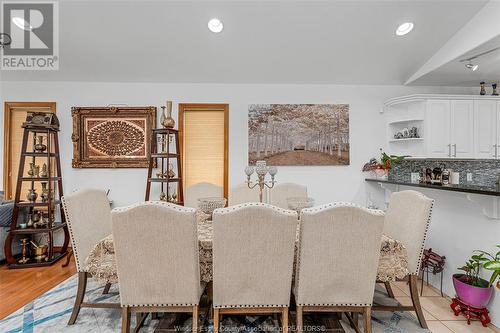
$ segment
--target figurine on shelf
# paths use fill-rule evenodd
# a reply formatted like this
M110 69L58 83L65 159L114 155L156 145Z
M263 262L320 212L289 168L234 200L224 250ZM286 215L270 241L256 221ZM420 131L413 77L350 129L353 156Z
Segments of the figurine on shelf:
M43 178L47 178L48 176L47 164L45 162L42 166L41 172L40 173L40 177Z
M24 264L28 262L29 260L27 250L28 252L28 243L29 239L28 238L24 238L20 240L22 249L21 256L22 254L22 258L17 262L20 264Z
M31 215L31 219L33 223L33 227L35 227L36 228L40 226L41 213L34 211Z
M161 192L159 199L161 201L166 201L166 194L163 192Z
M175 125L175 121L172 117L172 101L167 101L166 109L165 111L165 106L162 106L162 113L160 121L162 126L165 128L174 128Z
M493 83L492 86L493 89L492 96L498 96L499 94L496 89L497 89L497 84L495 83Z
M29 188L26 198L31 202L35 202L38 196L38 195L35 188L31 188L30 190Z
M30 214L28 214L28 221L26 225L27 228L32 228L34 224L33 220L32 219L32 215Z
M42 202L45 203L48 201L49 197L49 191L47 187L47 182L41 182L42 189L41 198Z
M44 143L43 145L43 136L37 136L36 139L37 143L34 146L34 151L40 153L42 153L46 151L47 147Z
M169 163L168 168L167 174L167 178L175 178L176 175L174 171L174 167L172 163Z
M483 81L481 82L480 83L480 95L486 95L485 84L485 82Z

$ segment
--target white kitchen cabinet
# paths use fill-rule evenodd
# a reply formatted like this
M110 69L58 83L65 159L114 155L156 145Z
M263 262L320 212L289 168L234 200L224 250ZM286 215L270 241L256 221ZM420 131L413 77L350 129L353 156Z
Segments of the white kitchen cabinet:
M472 100L450 100L450 141L451 146L450 153L450 157L461 158L474 158L474 104Z
M492 159L496 158L500 155L499 144L500 117L498 116L498 112L500 112L500 102L492 100L474 100L474 149L476 158L487 159Z
M427 102L426 125L426 130L427 152L428 157L450 157L451 152L450 131L450 100L431 100Z

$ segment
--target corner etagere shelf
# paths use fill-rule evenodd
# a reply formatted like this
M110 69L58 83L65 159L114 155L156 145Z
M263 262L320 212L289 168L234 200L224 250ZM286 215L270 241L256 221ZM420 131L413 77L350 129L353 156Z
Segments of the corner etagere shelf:
M63 194L60 160L59 155L58 128L25 124L24 129L21 153L12 220L10 228L5 244L5 255L9 268L26 268L52 265L66 255L69 241L69 234L60 200L56 198L56 192L59 199ZM28 252L35 235L47 234L47 244L38 244L47 246L47 252L45 257L37 259ZM34 166L37 159L42 158L46 160L46 177L38 177L34 175L25 176L26 157L31 158L31 162ZM42 200L42 193L38 194L34 201L21 201L21 195L27 195L23 191L23 187L26 183L30 184L30 190L35 189L35 184L45 183L46 197ZM42 136L46 141L46 152L27 151L31 133L33 137L33 150L36 144L36 138ZM26 242L21 258L14 257L12 251L12 245L17 234ZM45 221L45 223L28 226L27 221L20 221L21 216L20 209L28 209L27 220L31 220L33 215L38 214L40 220ZM59 252L54 252L54 233L63 229L64 237L63 244ZM61 222L55 222L55 211L59 206Z
M179 136L178 130L167 128L162 129L153 129L151 141L151 154L149 163L147 183L146 186L145 201L150 201L151 183L160 183L160 193L164 196L163 200L183 206L183 189L180 151ZM169 176L170 169L171 159L176 160L176 167L177 171L173 177ZM153 174L156 164L159 169L159 173L164 177L159 177ZM170 151L170 144L172 138L175 142L175 152ZM169 188L171 183L176 184L175 200L173 197L173 189Z

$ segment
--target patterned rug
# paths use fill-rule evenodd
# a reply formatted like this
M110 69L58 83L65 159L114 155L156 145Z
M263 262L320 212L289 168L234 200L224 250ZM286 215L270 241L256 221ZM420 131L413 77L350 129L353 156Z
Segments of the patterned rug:
M6 318L0 321L0 333L11 333L20 332L25 333L58 332L71 333L76 332L95 333L109 333L120 332L121 326L121 312L116 309L98 309L82 308L75 325L68 326L67 322L71 313L76 293L77 279L75 275L44 294ZM421 329L415 317L407 312L401 313L375 312L372 317L373 333L428 333L431 331ZM225 333L279 332L279 322L274 316L226 316L222 323ZM159 320L151 320L151 315L145 320L145 325L140 331L141 333L164 332L191 332L191 317L176 316L169 315ZM344 316L340 323L335 316L333 327L328 324L329 320L313 315L307 315L304 320L312 332L353 332ZM111 288L110 294L102 295L103 286L89 280L86 301L118 302L116 285ZM201 332L213 332L212 321L202 313L200 316ZM386 297L382 291L377 290L375 298L378 303L384 303L395 302ZM296 321L292 312L290 320L291 325ZM134 316L132 316L132 327L134 327ZM294 327L292 325L289 331L293 331Z

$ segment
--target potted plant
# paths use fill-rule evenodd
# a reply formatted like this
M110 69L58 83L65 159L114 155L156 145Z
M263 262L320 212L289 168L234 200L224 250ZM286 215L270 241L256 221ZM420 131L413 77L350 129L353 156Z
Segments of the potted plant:
M370 159L370 161L364 165L362 171L365 172L369 171L374 173L377 179L387 179L389 170L395 165L401 162L406 156L389 155L380 148L381 156L379 161L375 158Z
M500 274L500 250L494 255L484 251L476 250L464 266L458 269L465 271L465 274L453 274L453 284L457 295L460 300L466 304L476 308L485 308L489 302L494 290L493 287ZM482 268L492 271L489 281L482 279L479 275ZM496 246L500 248L500 244Z

